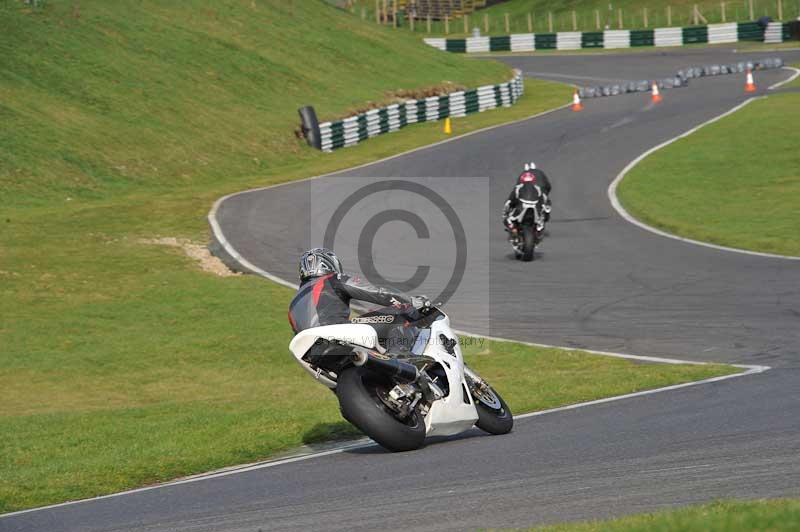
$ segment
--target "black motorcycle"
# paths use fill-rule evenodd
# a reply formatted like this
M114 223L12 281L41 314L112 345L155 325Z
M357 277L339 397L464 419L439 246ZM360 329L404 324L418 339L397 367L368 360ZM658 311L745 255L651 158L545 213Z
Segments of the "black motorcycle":
M508 218L509 225L505 228L509 233L509 241L517 259L528 262L534 260L535 247L543 240L545 225L545 219L548 214L544 212L544 203L542 198L536 201L520 200L521 205L517 210L518 212Z

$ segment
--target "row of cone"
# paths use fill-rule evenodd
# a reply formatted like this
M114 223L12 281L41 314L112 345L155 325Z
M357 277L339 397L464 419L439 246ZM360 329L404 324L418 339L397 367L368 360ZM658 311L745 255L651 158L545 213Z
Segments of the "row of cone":
M747 70L746 77L745 92L751 93L757 90L751 68ZM654 81L651 88L651 99L653 103L660 103L663 99L657 83ZM575 89L573 96L572 110L576 112L581 111L584 109L578 90L579 89ZM452 127L451 120L448 116L445 121L444 126L444 133L449 135L452 134Z
M747 69L746 77L745 92L756 92L757 88L756 87L751 69ZM664 100L661 94L657 83L655 81L652 83L651 94L651 99L653 103L658 103ZM572 110L576 112L584 110L581 100L578 89L575 89L573 96Z

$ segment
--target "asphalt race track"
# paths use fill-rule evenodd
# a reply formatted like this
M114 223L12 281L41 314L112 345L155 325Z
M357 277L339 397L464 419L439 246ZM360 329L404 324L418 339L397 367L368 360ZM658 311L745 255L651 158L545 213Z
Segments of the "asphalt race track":
M437 530L512 527L620 515L723 498L800 497L800 263L710 249L654 235L625 221L611 208L607 186L626 165L644 151L745 101L741 74L693 80L688 88L665 91L663 104L652 106L645 93L587 100L582 114L566 109L347 172L349 176L412 177L490 177L489 211L498 213L522 162L533 158L554 180L554 214L549 236L532 264L512 260L496 213L490 225L488 322L466 302L447 306L458 328L514 339L638 354L772 366L766 373L642 397L519 420L512 435L492 438L476 431L458 439L432 443L416 453L389 454L373 446L252 471L0 518L0 531L63 530L231 531L395 528ZM294 282L297 256L309 243L308 227L295 222L299 211L310 206L309 182L234 195L222 203L217 216L225 236L244 258L270 273ZM532 76L584 84L666 77L683 67L782 56L787 62L800 60L800 52L740 54L720 48L662 53L508 57L502 59ZM786 69L757 73L759 91L790 76ZM315 195L337 185L335 176L313 181ZM447 196L454 206L470 203L455 186Z

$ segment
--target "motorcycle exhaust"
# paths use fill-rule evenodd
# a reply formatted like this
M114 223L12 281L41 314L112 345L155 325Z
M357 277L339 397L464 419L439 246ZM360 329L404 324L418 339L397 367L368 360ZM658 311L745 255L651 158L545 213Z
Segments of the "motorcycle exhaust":
M410 383L416 381L419 376L419 372L416 366L403 361L391 358L382 359L382 355L378 355L364 351L356 351L353 355L353 361L354 365L366 368L401 382Z

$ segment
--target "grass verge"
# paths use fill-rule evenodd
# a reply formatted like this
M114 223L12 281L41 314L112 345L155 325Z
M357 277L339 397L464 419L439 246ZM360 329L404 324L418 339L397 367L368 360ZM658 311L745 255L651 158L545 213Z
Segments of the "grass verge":
M567 524L531 529L540 532L662 532L685 531L724 532L735 530L743 532L768 530L773 532L792 531L800 529L800 500L792 499L775 499L777 500L741 501L724 501L681 509L632 516L609 520Z
M800 87L800 75L799 77L783 86L782 87L792 88L796 88ZM800 63L792 65L791 66L797 69L800 69Z
M800 118L800 94L787 93L774 95L752 103L743 109L709 126L656 152L637 165L624 179L618 189L619 198L631 214L646 223L679 235L736 248L790 255L800 255L800 211L796 208L800 198L800 152L796 149L800 136L796 126Z

